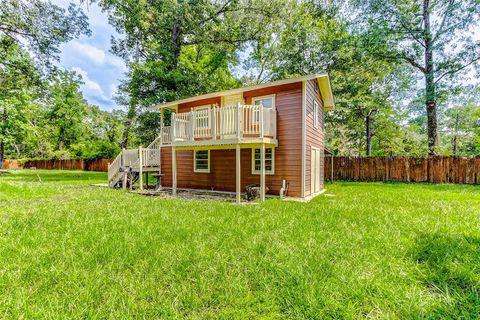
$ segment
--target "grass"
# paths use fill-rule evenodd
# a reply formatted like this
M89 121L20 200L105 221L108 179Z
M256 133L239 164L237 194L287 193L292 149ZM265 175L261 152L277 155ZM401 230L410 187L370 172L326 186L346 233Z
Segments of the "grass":
M365 183L337 183L328 186L327 194L305 204L270 200L258 206L237 206L225 203L145 197L116 190L89 187L90 183L105 182L105 174L68 171L38 171L17 171L0 177L0 318L166 318L281 319L362 318L478 318L480 314L480 188L475 186Z

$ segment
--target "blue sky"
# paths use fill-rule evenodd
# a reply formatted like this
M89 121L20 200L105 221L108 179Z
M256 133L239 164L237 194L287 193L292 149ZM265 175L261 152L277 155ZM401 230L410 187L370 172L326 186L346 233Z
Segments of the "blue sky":
M126 67L122 59L110 53L110 37L117 34L114 28L109 25L107 17L95 3L87 6L84 2L82 8L89 19L90 27L92 34L90 37L84 36L61 45L60 65L69 70L73 70L82 76L84 84L81 86L84 96L89 103L100 106L103 110L110 110L118 108L113 98L119 83L126 71ZM66 0L55 0L52 2L62 7L67 7L70 1Z

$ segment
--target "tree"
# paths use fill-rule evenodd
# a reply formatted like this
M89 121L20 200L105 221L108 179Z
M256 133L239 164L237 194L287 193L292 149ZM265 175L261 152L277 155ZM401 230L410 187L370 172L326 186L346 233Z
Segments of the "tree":
M452 100L446 110L440 113L440 126L444 137L443 141L444 153L456 155L477 155L480 151L480 90L474 86L463 88Z
M0 108L2 112L0 138L0 163L5 158L5 142L13 139L12 134L22 132L17 128L12 128L12 122L8 113L9 107L24 99L31 101L28 92L38 91L45 82L41 80L41 75L45 76L54 69L52 62L58 58L59 44L82 34L89 34L88 25L86 17L80 9L72 4L67 11L46 1L36 0L25 1L21 0L5 0L0 2Z
M87 104L79 90L80 80L78 76L67 71L60 71L56 73L49 90L47 118L50 124L54 129L53 135L56 142L56 149L61 151L68 148L79 140L83 136L84 126L82 122L86 115L86 108Z
M478 0L467 0L463 1L449 0L420 0L416 1L408 0L395 1L390 0L353 1L362 11L358 15L363 23L359 23L360 28L368 29L378 40L377 45L371 49L377 51L380 59L390 59L407 63L414 69L420 72L424 79L423 88L423 99L427 115L428 151L431 155L437 152L438 140L437 102L445 87L453 85L459 78L459 73L479 64L480 58L480 42L475 40L471 31L479 25L480 6Z
M126 61L129 67L127 78L120 87L123 93L118 101L128 108L125 124L123 146L128 145L128 134L132 125L142 108L158 103L196 94L238 86L239 82L233 77L229 66L237 62L237 50L248 42L256 41L262 37L264 27L279 9L269 1L263 0L182 1L164 0L149 1L119 0L100 0L100 5L109 15L110 21L122 36L113 40L112 51Z
M32 97L28 93L32 93L32 87L40 83L40 78L36 68L28 54L16 43L11 39L4 36L0 36L0 46L6 49L2 53L2 58L1 63L4 67L0 67L0 109L1 113L0 130L0 163L5 159L5 145L9 142L15 141L25 131L21 130L26 126L20 121L16 121L14 116L17 112L16 108L23 108L28 105ZM15 114L9 114L15 110ZM14 135L18 136L15 139Z
M329 129L349 138L349 143L338 142L333 135L328 135L327 140L335 145L345 153L346 145L355 146L347 153L372 155L373 149L373 140L376 133L374 129L379 119L383 121L383 127L387 126L389 117L396 113L389 98L394 90L398 90L400 78L392 75L397 73L398 64L387 59L381 60L373 56L368 49L372 41L368 33L354 33L346 17L342 16L339 8L334 5L318 5L313 2L291 5L289 15L282 20L278 28L280 32L274 33L272 39L254 49L251 58L254 62L248 61L247 67L254 66L259 74L264 74L262 80L280 79L295 75L318 73L326 71L330 74L336 97L336 112L327 115L328 122L335 123ZM258 77L251 82L261 80ZM335 125L339 125L337 131Z
M20 47L31 53L37 64L46 67L52 67L51 62L58 59L59 45L83 34L89 35L88 22L87 18L79 7L72 4L66 10L47 1L37 0L3 0L0 4L0 36L10 38ZM0 56L8 49L8 45L0 47ZM5 64L1 59L0 64Z

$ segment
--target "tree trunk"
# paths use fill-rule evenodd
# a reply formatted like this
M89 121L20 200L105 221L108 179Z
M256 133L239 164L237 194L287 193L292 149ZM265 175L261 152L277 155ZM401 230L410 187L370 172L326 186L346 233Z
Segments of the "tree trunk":
M453 155L455 155L456 157L457 153L457 135L455 134L452 140L453 151Z
M123 149L123 148L127 149L128 147L129 138L130 130L136 114L136 103L135 99L131 98L130 105L126 118L124 122L124 126L122 138L121 148Z
M368 112L366 117L365 118L366 138L366 156L371 156L372 152L372 140L371 121L371 112Z
M452 140L453 154L453 155L457 155L457 148L458 150L457 144L458 146L457 139L458 135L459 119L459 113L457 112L455 119L454 136Z
M437 125L436 85L434 79L434 73L433 42L430 21L430 0L424 0L423 5L424 33L425 31L425 99L427 115L428 139L428 152L430 156L436 153L436 149L438 145L438 130Z
M0 168L4 167L3 166L3 162L5 158L5 146L4 142L5 136L5 128L3 128L2 131L2 135L0 143ZM7 121L7 112L6 107L3 108L2 117L2 125L5 126Z
M172 49L174 57L174 59L172 65L173 69L176 69L178 65L178 62L181 51L181 46L180 42L181 38L180 39L181 30L177 20L175 19L173 23L172 34Z

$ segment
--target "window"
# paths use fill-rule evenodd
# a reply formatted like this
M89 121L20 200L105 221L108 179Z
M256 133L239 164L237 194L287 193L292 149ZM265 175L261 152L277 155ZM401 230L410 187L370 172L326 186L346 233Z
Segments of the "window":
M200 172L209 173L210 171L210 150L197 150L195 151L194 152L194 172Z
M201 107L197 107L194 109L196 122L195 125L196 125L196 129L207 129L209 128L210 110L210 106L199 106Z
M265 148L265 173L268 174L274 174L274 148ZM260 155L261 157L260 148L254 148L256 149L252 149L252 174L260 174L261 172L261 162Z
M274 108L274 100L275 96L274 95L270 95L268 96L256 97L252 99L253 105L258 105L262 104L264 108Z
M320 121L320 111L319 106L317 102L318 101L314 101L313 112L313 123L315 128L318 128Z
M255 105L263 105L264 108L272 109L275 108L275 95L268 95L270 96L266 96L256 97L252 99L252 104ZM259 112L255 110L254 116L253 114L254 122L259 122Z

